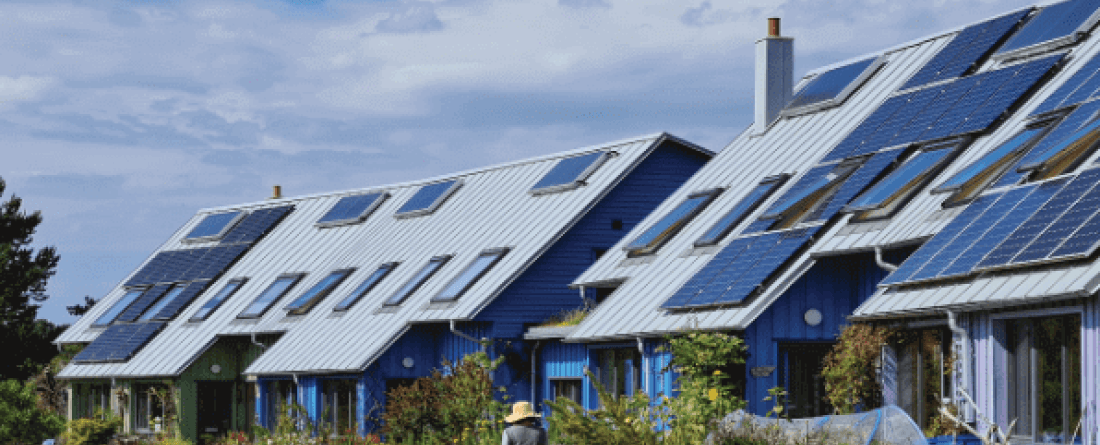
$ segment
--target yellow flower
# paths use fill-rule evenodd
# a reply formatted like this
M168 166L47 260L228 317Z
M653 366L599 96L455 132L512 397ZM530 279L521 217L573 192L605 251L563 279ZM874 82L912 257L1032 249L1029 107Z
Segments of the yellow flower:
M716 401L718 397L718 390L715 388L710 388L708 396L711 401Z
M715 370L713 374L715 376L721 375L723 373L719 370Z

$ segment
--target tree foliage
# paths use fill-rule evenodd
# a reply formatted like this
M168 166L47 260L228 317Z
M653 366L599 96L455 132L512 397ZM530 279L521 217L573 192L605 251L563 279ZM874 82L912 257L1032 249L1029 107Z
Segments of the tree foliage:
M843 328L836 344L825 358L822 374L825 380L826 393L824 397L835 409L837 414L849 414L854 412L858 404L867 407L876 406L881 398L881 392L876 379L875 363L881 353L881 349L890 339L893 334L889 329L863 324L854 324Z
M31 246L36 228L43 221L40 212L36 211L29 214L22 210L22 200L15 195L0 203L0 342L5 348L5 360L0 361L0 379L16 379L22 381L36 374L39 368L50 361L56 350L50 342L64 329L45 320L36 320L39 306L34 302L40 302L49 297L45 293L47 280L55 274L59 258L54 247L45 247L36 250ZM0 197L4 194L5 184L0 178Z
M13 380L0 381L0 443L17 445L22 444L37 444L60 433L64 425L64 418L59 414L39 408L33 383L23 383Z

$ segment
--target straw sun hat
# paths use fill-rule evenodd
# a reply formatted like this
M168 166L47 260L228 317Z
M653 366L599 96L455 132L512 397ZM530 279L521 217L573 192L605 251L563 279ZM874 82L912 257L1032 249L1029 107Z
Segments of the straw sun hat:
M541 418L541 414L535 413L531 404L526 401L519 401L513 405L512 414L507 416L505 419L507 423L515 423L521 420L529 418Z

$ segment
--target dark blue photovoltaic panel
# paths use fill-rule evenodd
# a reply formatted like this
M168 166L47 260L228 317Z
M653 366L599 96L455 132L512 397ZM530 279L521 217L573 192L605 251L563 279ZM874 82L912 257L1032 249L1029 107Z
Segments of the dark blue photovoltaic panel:
M829 219L841 211L847 204L864 190L872 182L877 178L901 155L904 150L899 149L877 153L861 165L855 172L850 175L831 197L803 219L803 222L809 222Z
M821 162L829 162L843 159L849 157L859 149L865 139L871 136L899 110L907 104L912 95L894 96L888 99L879 107L856 128L835 148L827 154Z
M165 323L138 323L136 324L124 324L111 326L73 358L73 363L120 362L124 362L128 360L135 354L164 327Z
M184 309L199 296L211 281L197 281L188 284L183 291L151 317L152 320L172 320Z
M124 322L133 322L151 305L173 286L170 284L162 284L153 287L147 290L124 311L119 316L115 321Z
M683 306L703 306L712 304L724 295L729 288L737 282L741 275L752 269L760 259L776 245L778 244L782 237L782 232L774 232L757 237L753 243L741 254L729 261L725 268L715 273L713 279Z
M728 290L720 297L713 301L713 304L735 304L740 303L753 294L770 277L800 249L805 245L821 226L816 226L784 232L778 244L776 244L754 264L752 268L741 274L736 283L730 286ZM691 304L695 305L694 299Z
M999 244L1032 214L1049 199L1049 195L1043 194L1037 195L1033 193L1038 187L1034 185L1023 187L1006 192L1006 196L1015 193L1032 194L1021 199L1014 198L1018 203L1014 208L992 227L986 226L987 230L980 238L967 240L969 247L963 252L946 268L941 271L937 278L966 274L970 272L979 261Z
M1022 64L1014 76L1003 83L986 101L968 104L976 109L953 130L952 134L959 135L979 131L983 131L995 123L1010 109L1036 87L1039 83L1064 56L1058 54ZM999 71L1011 70L1011 67Z
M713 245L718 243L726 236L776 190L780 188L788 178L787 174L778 177L765 179L744 197L728 212L694 243L697 246Z
M1024 263L1044 259L1052 253L1058 246L1091 217L1100 206L1100 188L1093 188L1086 193L1025 248L1011 260L1011 264ZM1095 169L1083 173L1073 180L1067 189L1079 183L1083 186L1092 186L1100 182L1100 170Z
M955 128L969 116L974 110L974 106L985 102L991 94L1014 73L1003 70L999 70L975 75L965 79L960 79L952 84L958 84L966 80L975 83L950 109L940 115L933 123L929 124L927 130L919 136L919 140L930 140L942 138L952 135Z
M874 62L876 58L870 58L830 70L817 76L811 80L795 94L791 101L787 104L787 108L796 108L836 98L851 82L855 80Z
M903 262L898 269L885 278L880 284L897 284L907 281L909 277L918 271L934 256L976 218L998 199L1002 196L1002 193L994 193L981 196L972 201L967 207L932 238L926 242Z
M91 326L103 326L110 325L118 316L122 312L138 298L139 298L144 291L137 289L128 290L110 309L102 314Z
M1092 14L1097 9L1098 3L1094 0L1069 0L1064 2L1048 6L1034 16L1014 35L999 49L999 53L1009 52L1057 39L1071 36Z
M742 230L741 234L750 234L767 231L770 227L776 223L776 220L764 219L758 219L752 223L747 226L744 230Z
M1100 76L1093 76L1084 82L1064 100L1064 105L1076 104L1088 100L1093 97L1095 92L1100 88Z
M254 211L250 214L220 241L224 244L242 242L246 242L250 243L259 239L278 223L289 213L294 209L294 206L285 206L281 207L267 208Z
M666 309L683 307L708 285L744 252L758 240L767 236L757 236L735 239L726 246L701 269L692 276L675 294L663 303L661 307Z
M909 121L903 129L883 146L891 146L924 140L920 137L939 119L950 111L954 111L959 107L966 107L967 103L960 104L960 100L964 98L979 82L989 76L979 75L956 80L946 85L942 93L938 96L919 114ZM965 114L958 119L966 116Z
M1100 100L1081 105L1067 116L1041 140L1037 142L1027 155L1019 162L1019 166L1024 169L1029 169L1037 167L1042 163L1044 159L1049 159L1059 148L1061 142L1069 137L1092 118L1100 109Z
M317 222L321 224L329 223L330 224L343 222L356 221L366 217L365 212L372 208L380 199L384 199L385 193L371 193L361 195L347 196L342 198Z
M1100 119L1099 119L1083 125L1074 132L1057 143L1045 149L1043 155L1031 157L1030 163L1023 166L1025 168L1038 168L1043 164L1056 157L1061 152L1071 146L1076 145L1077 141L1086 138L1089 134L1100 130Z
M164 283L198 280L203 279L213 279L225 270L250 247L246 244L232 244L196 249L189 249L161 252L150 261L126 283L127 287Z
M1047 202L1009 235L981 261L976 265L974 269L983 269L1008 264L1014 256L1036 237L1056 218L1085 192L1092 186L1082 188L1081 183L1070 186L1066 186L1070 179L1064 178L1041 184L1033 194L1033 198L1040 199L1042 195L1053 195Z
M852 210L878 208L886 201L917 179L939 165L955 150L951 148L920 152L866 192L861 195L849 205L848 209Z
M1030 193L1034 187L1027 187L1008 191L945 246L934 256L916 273L909 278L910 281L925 280L935 278L951 265L961 254L992 227L998 223Z
M922 113L924 109L938 97L949 85L943 85L914 92L904 95L909 97L909 102L891 117L889 121L880 126L874 134L867 138L859 148L850 153L849 157L872 153L886 147L889 142L914 118Z
M235 221L242 212L239 211L208 215L184 238L187 239L213 237L223 233L227 226Z
M778 217L784 211L796 204L807 196L830 182L828 178L829 173L835 169L835 165L815 166L803 176L785 193L772 204L762 216L765 219L773 219Z
M1085 64L1076 70L1072 76L1068 79L1053 93L1030 114L1033 116L1053 111L1062 107L1076 104L1065 100L1085 83L1090 81L1100 68L1100 55L1096 55Z
M963 30L946 46L901 88L902 90L933 82L961 76L980 61L1025 16L1029 13L1031 9L1027 9L971 26Z
M606 153L604 152L595 152L578 156L562 159L537 183L532 187L532 191L544 188L570 185L582 180L582 174L587 172L598 160L602 160Z
M1086 221L1053 252L1049 255L1049 259L1078 257L1091 255L1097 244L1100 239L1100 213L1095 213Z

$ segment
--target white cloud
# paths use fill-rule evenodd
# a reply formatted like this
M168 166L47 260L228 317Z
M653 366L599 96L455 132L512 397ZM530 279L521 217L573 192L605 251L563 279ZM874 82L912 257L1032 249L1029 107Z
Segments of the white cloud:
M27 76L14 77L0 76L0 104L30 101L38 98L40 94L51 87L56 84L56 79L52 77L43 77Z

